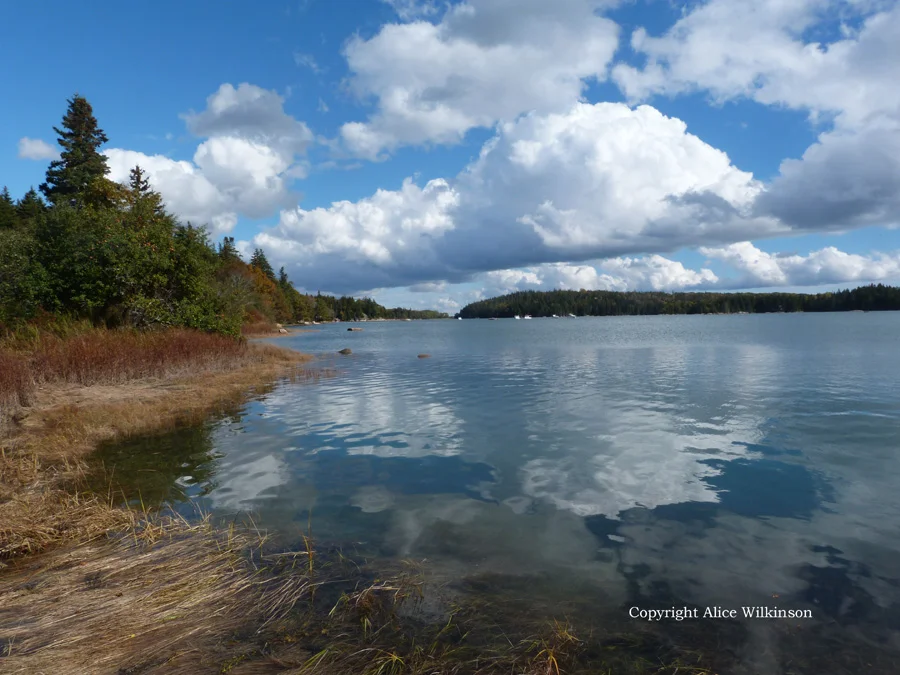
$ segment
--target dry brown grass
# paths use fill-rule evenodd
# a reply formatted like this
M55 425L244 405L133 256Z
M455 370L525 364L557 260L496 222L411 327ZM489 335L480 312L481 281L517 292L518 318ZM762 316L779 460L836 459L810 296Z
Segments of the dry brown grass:
M317 377L320 373L304 368L309 358L293 351L185 331L150 333L88 331L66 338L41 335L26 349L20 344L0 352L2 408L8 423L0 432L0 570L0 636L0 671L57 673L148 672L217 672L228 655L222 636L254 621L248 608L263 607L270 616L282 612L281 604L297 602L291 594L305 592L304 583L276 586L259 579L245 556L254 538L169 518L117 508L100 496L82 493L77 488L87 469L83 459L102 441L127 435L159 431L206 418L213 411L230 407L251 393L267 390L279 378Z
M95 542L30 558L0 580L0 662L4 673L174 673L223 672L223 664L238 662L247 645L229 638L259 627L257 616L280 614L308 594L309 584L295 583L288 589L278 576L254 571L244 553L259 541L235 532L216 530L206 520L194 526L175 518L148 519L132 513L134 519L124 535L113 542Z
M101 442L117 437L164 430L203 419L212 411L225 408L280 377L315 377L319 373L303 368L307 356L268 345L241 345L234 358L215 358L205 355L191 362L176 355L175 365L129 370L136 376L153 371L159 376L115 384L74 384L63 381L34 388L32 404L17 411L18 422L0 440L0 565L11 556L35 552L62 541L80 541L119 525L117 510L93 497L72 495L69 486L78 483L84 472L83 458ZM85 381L102 381L101 376L85 373L72 375ZM124 376L119 369L108 374L106 381Z
M10 418L20 413L22 407L29 406L39 389L48 385L74 384L83 386L120 384L137 380L183 378L195 375L235 371L267 364L302 359L299 355L285 356L263 346L251 346L246 342L222 336L182 329L153 332L89 329L64 338L44 332L26 341L9 338L0 344L0 434Z
M4 410L29 404L34 385L26 360L20 356L10 352L0 350L0 413Z
M247 352L247 344L225 336L183 329L174 329L166 331L152 332L96 330L67 339L51 338L43 340L31 356L30 360L33 376L38 383L61 381L86 385L101 383L115 383L151 377L170 377L189 372L232 369L232 362L243 360Z
M241 330L241 335L248 338L253 337L257 337L266 336L274 334L278 334L278 326L274 323L264 320L259 321L255 321L242 325Z
M83 329L63 338L48 332L25 331L21 334L8 336L0 342L0 426L21 407L30 405L37 389L44 385L63 383L84 385L115 384L146 378L171 378L195 373L231 370L259 360L256 354L250 354L246 342L222 336L183 329L149 332L118 330Z

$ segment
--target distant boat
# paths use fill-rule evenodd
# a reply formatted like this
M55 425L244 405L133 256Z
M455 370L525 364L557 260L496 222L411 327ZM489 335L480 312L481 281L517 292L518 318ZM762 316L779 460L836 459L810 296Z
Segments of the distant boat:
M554 314L553 313L552 318L559 318L558 315Z
M462 320L462 317L458 317L457 316L458 320Z
M569 313L568 316L570 318L576 318L576 315Z
M489 317L489 320L497 320L497 318L495 317Z
M518 320L522 318L518 315L516 315L515 314L514 319Z
M528 319L532 319L532 316L528 315L525 315L523 318L527 320Z

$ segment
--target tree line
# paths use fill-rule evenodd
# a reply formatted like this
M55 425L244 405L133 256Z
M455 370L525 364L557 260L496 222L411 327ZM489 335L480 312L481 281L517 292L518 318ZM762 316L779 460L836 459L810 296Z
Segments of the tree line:
M714 314L792 312L871 311L900 310L900 288L875 283L850 290L813 294L789 293L757 293L689 292L677 293L655 292L577 291L566 290L548 291L521 291L469 304L458 313L463 318L501 318L527 314L538 317L575 315L580 316L650 315L671 314Z
M44 183L14 200L5 186L0 193L0 329L47 314L89 319L96 324L112 327L126 325L141 328L181 326L238 336L243 326L261 323L372 319L441 318L447 315L436 312L383 307L370 298L337 297L299 292L282 267L276 274L262 249L256 249L248 261L243 260L231 236L213 244L205 228L182 222L168 212L161 196L151 188L147 173L139 166L133 167L126 185L108 180L109 167L100 147L108 140L85 97L77 95L70 99L60 128L54 127L61 149L60 158L49 163Z

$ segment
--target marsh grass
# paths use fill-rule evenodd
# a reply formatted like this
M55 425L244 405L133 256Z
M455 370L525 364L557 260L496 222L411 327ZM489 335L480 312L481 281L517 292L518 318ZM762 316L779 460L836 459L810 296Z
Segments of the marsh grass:
M266 336L278 333L278 326L270 321L264 320L258 320L253 322L245 323L241 328L241 336L248 337Z
M308 585L289 575L278 575L254 562L248 552L262 545L250 528L229 532L214 528L207 518L193 524L178 518L128 512L134 518L110 540L99 540L70 549L65 547L21 561L0 579L0 641L5 645L4 672L59 672L63 663L67 673L213 671L234 657L235 635L253 626L255 616L283 616L308 590ZM282 577L291 578L295 583L285 584Z
M170 379L201 374L233 371L272 361L273 348L223 336L184 329L144 332L132 330L104 330L78 324L61 326L54 324L52 331L41 331L29 326L0 337L0 432L33 403L39 388L55 385L76 385L85 387L97 385L115 385L144 379Z
M26 360L12 353L0 351L0 409L25 406L30 403L34 385Z
M314 379L330 373L306 368L307 357L292 351L180 330L146 334L67 327L56 332L23 331L3 337L0 364L22 369L3 368L2 411L9 425L0 430L0 668L4 672L217 672L229 660L243 661L231 633L280 619L310 588L305 575L276 574L278 566L260 559L265 536L249 526L217 529L205 517L193 522L140 509L117 508L113 495L84 490L89 455L102 441L169 429L203 420L212 413L229 410L249 394L264 394L278 379Z
M59 543L86 541L127 524L127 517L107 498L79 489L89 469L84 459L103 441L154 431L162 431L205 419L211 413L227 409L250 393L266 391L278 378L313 379L329 373L304 367L309 357L269 345L249 344L224 337L183 330L142 333L67 327L64 335L23 330L3 338L0 365L15 367L0 370L0 507L0 566L16 556L33 554Z

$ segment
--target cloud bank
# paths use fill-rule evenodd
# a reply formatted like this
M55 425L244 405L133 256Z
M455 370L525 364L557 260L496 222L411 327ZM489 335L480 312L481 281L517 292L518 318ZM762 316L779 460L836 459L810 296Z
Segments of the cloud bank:
M484 146L478 158L452 181L433 180L421 188L408 178L397 191L381 190L357 203L337 202L326 208L307 210L299 208L282 212L279 225L258 235L253 243L275 250L300 276L300 281L317 280L323 287L352 290L428 282L465 280L480 272L538 264L672 250L698 242L731 243L763 232L775 234L785 229L773 218L753 216L752 206L762 187L751 175L734 167L725 154L688 133L682 121L664 116L652 107L610 103L576 104L563 113L531 114L499 127L497 136Z
M366 122L348 122L342 126L341 137L348 149L359 156L373 159L403 144L459 143L469 129L492 126L498 121L511 121L524 111L548 112L561 110L580 97L587 79L604 79L618 42L617 25L596 12L604 4L593 0L472 0L451 6L437 24L423 19L437 13L433 3L392 2L402 19L412 19L409 23L387 24L371 39L354 38L346 45L345 56L351 73L350 88L361 100L375 100L375 111Z
M239 217L264 218L295 203L297 198L290 188L293 181L306 175L305 152L313 137L307 126L284 112L282 98L275 93L247 83L235 87L225 83L208 98L206 109L199 113L188 113L184 117L189 130L197 136L206 138L197 148L191 161L176 161L162 155L152 155L116 148L106 150L112 180L125 181L131 168L138 164L148 171L151 185L162 194L171 210L184 219L199 224L208 224L215 235L233 229Z

